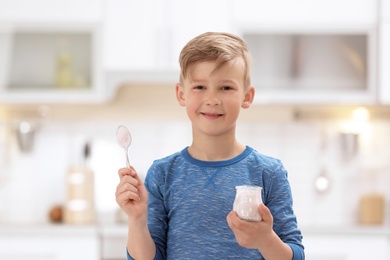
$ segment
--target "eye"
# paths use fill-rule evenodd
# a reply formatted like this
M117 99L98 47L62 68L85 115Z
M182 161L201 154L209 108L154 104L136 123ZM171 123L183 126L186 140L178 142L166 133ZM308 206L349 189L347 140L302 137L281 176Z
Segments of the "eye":
M234 89L230 86L222 86L221 89L224 90L231 90Z
M192 88L195 89L200 90L205 89L205 87L201 85L197 85Z

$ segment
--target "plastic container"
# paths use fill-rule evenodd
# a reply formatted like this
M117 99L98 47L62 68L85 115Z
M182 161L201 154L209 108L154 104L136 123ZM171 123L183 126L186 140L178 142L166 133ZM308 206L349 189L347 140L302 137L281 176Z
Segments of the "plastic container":
M235 200L233 206L233 210L236 211L239 217L244 220L258 222L262 220L261 216L258 209L259 205L262 203L262 199L261 195L262 187L256 186L244 185L242 186L236 186L236 195Z

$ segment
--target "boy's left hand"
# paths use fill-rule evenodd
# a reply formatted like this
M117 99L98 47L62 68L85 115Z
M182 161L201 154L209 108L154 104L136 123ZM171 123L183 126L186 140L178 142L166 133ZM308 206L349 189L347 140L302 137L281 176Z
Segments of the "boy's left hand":
M240 219L235 211L231 211L228 215L226 219L229 226L233 232L239 245L247 248L251 248L260 250L262 247L267 245L268 241L270 241L274 235L273 226L273 217L269 209L262 203L258 208L259 211L262 217L262 221L258 222L252 222Z

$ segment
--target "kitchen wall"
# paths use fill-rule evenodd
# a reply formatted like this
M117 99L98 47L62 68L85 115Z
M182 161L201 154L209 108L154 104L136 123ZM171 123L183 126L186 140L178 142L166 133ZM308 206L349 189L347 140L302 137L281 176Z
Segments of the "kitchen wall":
M118 208L115 203L114 193L118 182L117 169L125 165L124 151L116 144L115 133L118 124L125 124L132 132L133 140L129 153L131 164L135 166L143 178L153 160L179 150L190 144L191 138L190 127L183 108L176 103L173 86L126 85L120 88L114 100L107 104L94 105L8 106L0 108L0 223L48 223L48 212L53 205L65 203L66 172L70 166L83 164L82 148L85 142L90 140L92 144L92 154L88 163L95 171L95 194L96 208L99 214L113 219ZM390 194L388 187L390 180L390 122L387 115L388 108L372 108L371 120L360 122L350 120L352 107L300 107L255 105L248 110L243 110L238 127L238 136L240 141L255 148L261 153L280 158L288 171L294 198L294 205L300 224L304 226L331 225L356 225L358 220L358 201L363 194L375 191L386 195L386 208L385 225L389 224L390 214L389 208ZM33 122L36 128L33 149L29 152L21 152L15 134L16 123L22 120ZM341 132L359 132L359 142L355 153L348 158L341 145ZM322 164L331 178L331 189L326 194L320 194L315 190L314 183L321 169ZM325 151L320 149L324 139L326 144ZM100 221L108 220L100 217Z

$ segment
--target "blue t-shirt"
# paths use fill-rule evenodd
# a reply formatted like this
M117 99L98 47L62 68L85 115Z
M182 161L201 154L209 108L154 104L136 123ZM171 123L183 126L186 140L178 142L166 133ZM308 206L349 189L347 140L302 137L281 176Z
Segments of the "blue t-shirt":
M156 245L157 250L155 259L252 259L263 259L258 250L244 248L238 244L232 231L227 224L226 218L232 209L236 192L235 187L241 185L254 185L262 187L262 200L272 213L274 221L273 229L278 236L293 249L294 259L304 259L304 254L301 231L297 227L296 217L293 211L291 190L287 177L287 173L279 160L260 154L251 147L247 147L243 153L234 158L223 161L201 161L189 156L188 147L181 151L164 158L154 161L146 176L145 185L149 193L148 210L148 224L151 235ZM128 259L133 259L128 255Z

